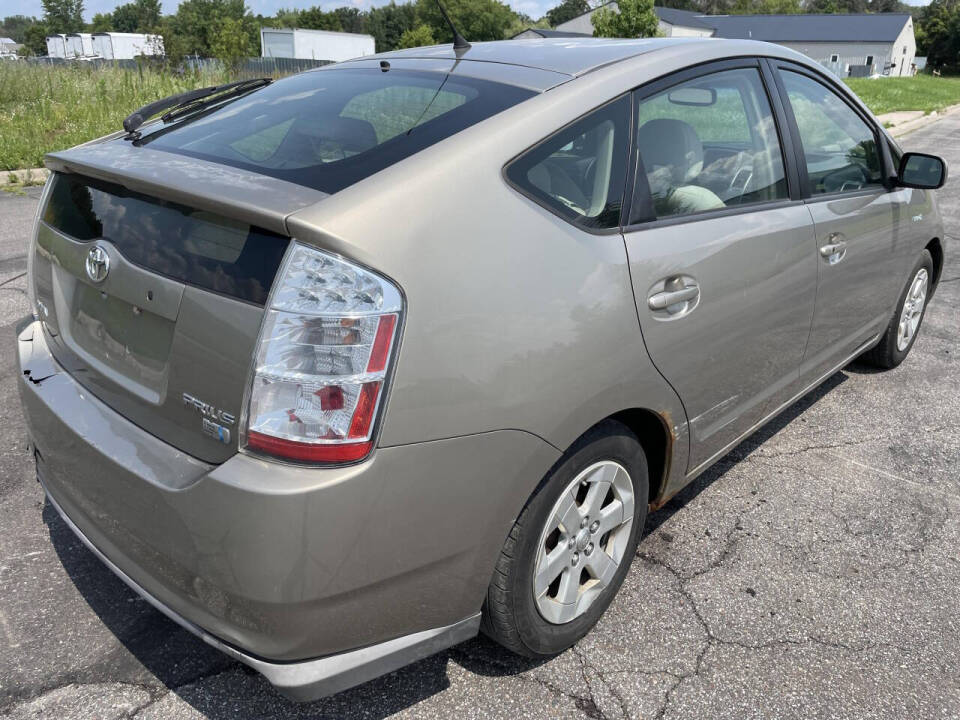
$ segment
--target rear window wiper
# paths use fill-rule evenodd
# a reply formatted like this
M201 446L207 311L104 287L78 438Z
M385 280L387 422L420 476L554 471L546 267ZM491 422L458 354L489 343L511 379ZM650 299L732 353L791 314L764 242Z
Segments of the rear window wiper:
M166 122L188 113L214 100L221 100L236 96L249 90L269 84L273 81L272 78L264 77L255 79L243 80L230 83L193 90L166 97L143 106L126 117L123 121L124 130L128 133L127 139L137 139L139 135L138 129L146 120L160 112L166 110L161 119Z

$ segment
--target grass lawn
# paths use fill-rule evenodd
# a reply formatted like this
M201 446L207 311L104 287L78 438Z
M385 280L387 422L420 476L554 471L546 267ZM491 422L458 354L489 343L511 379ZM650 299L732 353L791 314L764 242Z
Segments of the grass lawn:
M223 74L189 72L182 74L145 67L141 71L108 67L96 68L79 64L53 66L13 62L0 62L0 171L39 167L46 152L61 150L120 129L124 116L144 104L171 94L228 80ZM876 114L899 110L919 110L931 112L960 102L960 77L936 77L922 75L910 78L846 79L848 84Z
M960 103L960 77L934 77L930 75L918 75L914 77L869 79L865 78L848 78L844 81L863 101L875 115L902 110L920 110L925 112L938 111L948 106Z
M64 149L122 128L122 120L128 113L149 102L171 94L224 81L224 77L190 72L182 75L170 72L145 68L142 72L111 67L97 69L77 63L70 65L52 66L0 61L0 170L41 167L44 153Z

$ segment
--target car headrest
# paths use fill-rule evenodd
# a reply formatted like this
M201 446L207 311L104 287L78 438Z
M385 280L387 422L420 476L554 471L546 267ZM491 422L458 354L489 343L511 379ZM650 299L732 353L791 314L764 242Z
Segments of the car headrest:
M318 118L316 122L302 123L298 129L300 133L316 139L331 142L346 150L357 153L370 149L378 144L378 139L373 125L365 120L354 118L338 116Z
M668 168L673 186L686 184L700 173L703 167L703 149L702 144L694 128L686 122L675 119L662 118L651 120L642 125L638 132L638 145L645 170L650 175Z

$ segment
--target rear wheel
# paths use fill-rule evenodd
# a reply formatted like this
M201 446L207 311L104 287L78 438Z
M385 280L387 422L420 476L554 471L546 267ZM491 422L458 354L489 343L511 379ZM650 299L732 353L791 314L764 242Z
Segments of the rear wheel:
M906 358L916 339L924 316L933 276L933 262L929 251L923 250L900 297L896 310L881 340L874 348L863 355L864 360L880 368L889 369L896 367Z
M639 441L628 428L614 421L606 421L584 436L552 470L516 521L500 554L484 606L482 629L486 634L516 653L534 658L553 655L573 645L592 628L617 593L629 568L646 516L648 493L647 463Z

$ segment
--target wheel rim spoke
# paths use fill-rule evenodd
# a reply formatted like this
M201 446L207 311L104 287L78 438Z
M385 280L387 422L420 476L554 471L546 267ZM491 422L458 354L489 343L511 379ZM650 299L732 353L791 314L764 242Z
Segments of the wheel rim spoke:
M569 554L566 545L561 543L542 560L538 567L538 571L535 581L535 594L540 597L567 566L569 563Z
M587 560L587 566L601 588L605 587L611 583L618 568L618 566L607 553L597 549Z
M570 568L565 570L561 578L557 599L558 602L563 605L571 605L575 604L579 596L580 586L579 580L580 574L579 568Z
M623 503L616 499L615 501L602 508L597 519L600 523L596 534L599 538L623 524Z

